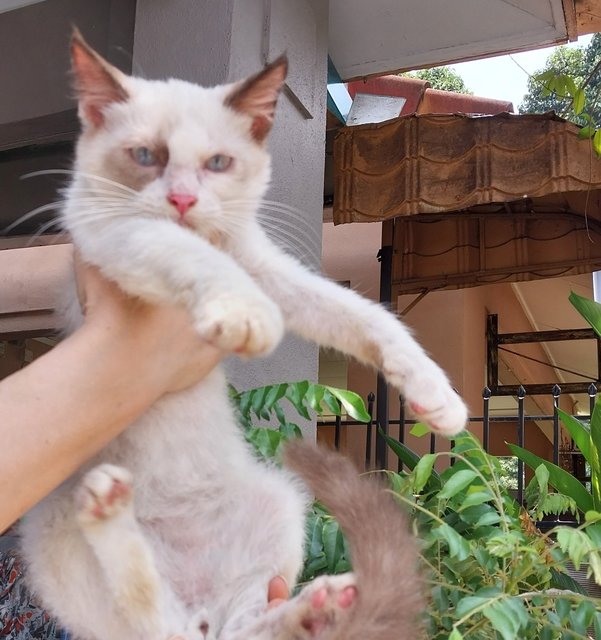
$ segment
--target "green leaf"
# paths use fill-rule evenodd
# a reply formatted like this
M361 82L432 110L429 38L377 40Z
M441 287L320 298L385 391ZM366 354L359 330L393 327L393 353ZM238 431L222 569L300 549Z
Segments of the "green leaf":
M286 390L285 396L293 405L298 413L307 420L312 419L304 403L304 399L309 386L309 381L301 381L294 383L290 383Z
M251 403L251 407L254 413L258 416L262 415L261 414L264 403L264 399L268 392L270 388L268 387L261 387L256 389L255 389L250 392L252 397Z
M590 567L590 569L595 581L599 585L601 585L601 557L597 551L591 551L588 556L588 560Z
M482 504L493 500L494 496L492 492L483 488L481 490L473 491L469 491L467 495L464 499L461 504L457 509L458 512L461 512L466 509L470 507Z
M478 476L476 472L470 469L464 469L456 472L445 482L442 489L439 494L439 499L448 499L456 495L471 483Z
M586 595L586 591L580 584L567 574L559 571L552 566L550 570L551 576L551 582L550 586L554 588L573 591L582 595Z
M384 433L380 428L378 431L380 436L384 438L388 445L398 458L412 471L420 461L420 457L405 445ZM432 470L428 487L434 490L438 490L442 485L440 476L436 471Z
M433 467L436 460L436 454L425 454L419 461L413 470L414 480L413 490L416 494L421 492L426 485L432 474Z
M562 624L565 624L571 611L571 602L566 598L557 598L555 603L555 607L558 615Z
M601 446L601 404L597 398L592 414L590 425L590 459L588 459L591 469L591 484L594 509L598 511L601 510L601 462L600 458Z
M466 540L450 526L444 523L433 528L431 532L434 538L447 542L449 550L449 554L451 558L455 558L460 561L469 557L471 553L470 546Z
M366 408L362 398L357 394L351 391L336 388L327 386L326 388L334 397L338 399L344 408L347 414L355 420L366 423L370 422L371 418Z
M577 89L574 81L572 77L568 75L564 75L564 79L565 89L569 96L573 98L575 104L575 97L579 89Z
M462 598L457 605L456 610L456 616L461 619L472 611L486 604L490 599L489 597L475 596L468 596Z
M505 533L501 533L489 537L486 541L486 549L493 555L500 558L511 556L521 544L522 540L520 534L510 531Z
M500 522L500 517L498 513L492 510L485 514L476 522L475 527L477 529L481 527L488 526L496 524Z
M483 610L483 615L488 619L495 630L498 631L504 640L515 640L519 635L519 631L527 626L528 622L528 616L523 601L518 598L512 597L503 600L499 600L494 602Z
M592 549L592 544L590 538L581 530L563 526L556 528L557 541L561 550L568 554L570 559L578 570L582 561L584 560Z
M323 545L328 565L328 573L334 573L336 566L342 558L344 553L343 537L338 523L332 519L327 519L324 523L322 535L323 539Z
M459 629L454 628L448 637L448 640L463 640L463 635L457 630Z
M264 409L271 410L274 404L279 400L285 396L287 386L286 382L281 384L275 385L268 387L268 391L265 397L264 402Z
M324 393L322 400L326 407L330 410L332 414L337 415L341 415L341 407L340 403L326 387Z
M601 337L601 304L587 298L580 296L573 292L571 292L569 296L569 300L576 309L596 332Z
M591 452L590 454L591 442L590 433L580 420L560 409L558 409L558 414L561 419L563 424L570 434L576 445L585 458L590 463L591 461Z
M594 134L592 139L593 149L597 156L601 156L601 129L597 129Z
M601 612L597 612L599 613L595 613L593 621L594 637L597 638L601 638Z
M311 384L307 391L306 397L306 401L313 410L319 414L323 413L322 402L326 389L323 385L315 384Z
M575 115L580 115L584 109L585 103L585 92L580 88L573 93L573 108Z
M578 133L578 137L581 139L589 139L593 137L595 133L595 128L589 125L588 125L581 128Z
M431 433L431 429L425 424L420 422L416 422L410 430L410 434L417 437L423 437L423 436Z
M584 512L593 509L593 501L591 495L579 481L563 469L516 445L507 443L507 445L513 454L533 469L536 469L539 465L543 464L549 472L549 483L560 492L572 498L576 503L580 511Z

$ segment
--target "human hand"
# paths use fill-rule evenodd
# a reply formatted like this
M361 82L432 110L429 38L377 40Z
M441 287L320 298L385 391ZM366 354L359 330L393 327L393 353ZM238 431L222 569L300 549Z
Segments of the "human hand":
M109 335L112 345L110 355L120 359L125 367L134 367L133 373L144 377L144 381L155 389L158 395L187 388L206 376L218 363L224 355L220 350L202 340L194 328L191 316L183 307L150 304L127 295L114 283L104 278L97 268L85 264L76 256L76 272L79 298L85 318L84 328Z
M281 576L276 576L269 582L267 598L268 602L268 609L274 608L286 601L289 597L289 589L285 579Z

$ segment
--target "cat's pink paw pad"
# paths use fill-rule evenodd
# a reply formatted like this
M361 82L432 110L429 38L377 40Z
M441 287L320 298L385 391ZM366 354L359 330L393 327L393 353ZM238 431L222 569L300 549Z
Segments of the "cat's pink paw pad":
M108 519L121 512L130 505L132 498L132 475L125 469L111 464L103 464L93 469L86 474L77 490L75 497L78 516L79 520L84 523L96 522Z
M307 606L301 618L301 627L313 637L317 636L325 629L334 625L340 616L355 603L358 595L354 574L344 574L337 576L324 576L316 580L307 588L305 594Z

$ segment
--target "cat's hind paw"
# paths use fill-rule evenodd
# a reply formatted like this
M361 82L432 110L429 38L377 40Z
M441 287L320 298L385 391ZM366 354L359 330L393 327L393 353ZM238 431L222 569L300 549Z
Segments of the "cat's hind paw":
M132 477L129 471L119 466L108 464L102 464L87 472L76 491L75 498L78 519L83 524L93 523L109 519L122 512L130 506L133 497L132 488Z
M348 573L335 576L323 576L316 579L301 592L299 599L300 626L304 631L304 635L312 638L317 637L324 631L335 626L350 608L354 606L358 597L358 591L354 574Z

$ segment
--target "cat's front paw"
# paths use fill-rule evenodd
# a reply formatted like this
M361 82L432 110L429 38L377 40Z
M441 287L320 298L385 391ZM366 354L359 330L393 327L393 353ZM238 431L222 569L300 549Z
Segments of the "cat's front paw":
M410 374L397 372L403 369L395 367L393 363L388 365L383 372L388 382L400 389L404 395L409 408L415 418L426 423L435 431L444 435L450 436L458 433L466 427L468 416L467 408L459 395L451 386L445 374L435 363L425 356L415 363Z
M238 292L220 296L206 302L201 308L197 322L197 327L202 337L212 344L228 352L251 356L269 354L277 345L283 336L284 326L282 315L278 306L266 296L255 292L243 295Z
M304 589L298 597L299 601L299 607L297 611L302 635L313 638L335 627L350 608L354 606L358 597L358 591L354 574L349 573L335 576L323 576L316 579Z
M131 503L133 495L132 490L132 477L129 471L119 466L108 464L102 464L87 472L75 493L75 504L79 521L83 524L93 523L109 519L128 508Z

